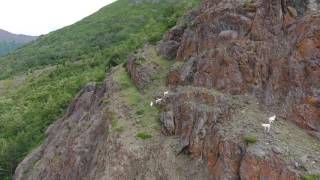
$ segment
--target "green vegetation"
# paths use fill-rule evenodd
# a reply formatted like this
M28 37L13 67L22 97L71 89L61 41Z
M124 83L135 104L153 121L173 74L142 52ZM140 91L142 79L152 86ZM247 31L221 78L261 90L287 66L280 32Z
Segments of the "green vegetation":
M124 131L124 127L120 125L119 124L118 120L114 119L112 121L112 132L115 132L120 133Z
M164 0L160 3L142 3L138 5L132 5L129 0L118 0L118 1L102 9L98 12L73 25L44 36L39 37L39 40L25 47L20 49L11 55L0 60L0 79L16 74L24 72L30 69L37 69L47 65L58 64L66 62L73 62L82 59L94 58L110 64L119 64L126 57L127 53L147 42L154 42L160 40L164 32L169 28L173 26L177 18L183 14L189 9L195 6L200 0L186 0L174 1L174 3L168 3L173 0Z
M129 0L118 0L118 1L102 9L98 12L73 25L41 37L34 42L5 57L0 58L0 80L4 80L8 90L0 96L0 168L5 169L0 174L0 179L10 179L18 163L29 153L43 141L45 129L62 115L70 102L84 85L91 81L101 82L109 68L124 62L128 54L148 42L154 43L160 39L165 31L175 24L177 18L198 4L201 0L182 0L169 3L170 0L163 0L159 3L142 3L138 5L131 4ZM119 76L122 86L127 87L125 92L128 103L145 110L146 117L153 117L152 112L157 110L147 110L148 103L141 101L141 95L131 83L126 73ZM21 76L28 77L18 86L11 89L11 84L16 84L9 81ZM142 133L138 137L143 138L151 138L148 134ZM116 126L115 131L119 132L124 130L121 126Z
M135 112L137 113L135 114L139 115L143 115L144 114L144 110L142 109L139 110Z
M124 127L123 126L119 126L119 127L114 128L114 132L120 133L124 131Z
M310 175L306 175L301 177L301 180L319 180L320 179L320 175L314 174Z
M144 140L152 138L152 135L149 134L145 132L141 132L137 134L136 137L141 139Z
M0 42L0 56L6 55L7 54L15 50L23 45L24 44L14 42L14 41L10 42Z
M244 137L244 141L248 144L253 144L257 142L257 138L255 136L249 135L251 136L246 136Z

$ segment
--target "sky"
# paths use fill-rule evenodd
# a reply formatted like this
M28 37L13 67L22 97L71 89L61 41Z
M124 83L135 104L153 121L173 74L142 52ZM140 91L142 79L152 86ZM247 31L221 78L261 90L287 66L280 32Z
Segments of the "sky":
M0 0L0 28L7 31L18 34L37 35L46 34L50 32L72 24L82 19L87 16L92 14L104 6L113 2L117 0Z

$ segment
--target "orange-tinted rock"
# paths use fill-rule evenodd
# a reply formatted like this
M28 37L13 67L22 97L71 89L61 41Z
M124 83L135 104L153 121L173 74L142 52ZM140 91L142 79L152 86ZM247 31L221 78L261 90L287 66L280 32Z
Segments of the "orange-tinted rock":
M313 52L319 50L316 46L315 41L314 43L313 39L308 38L303 40L298 44L299 52L303 58L309 58L315 53Z
M320 96L320 16L305 15L302 19L297 17L297 13L290 2L279 1L263 0L252 3L256 10L254 15L245 9L242 4L222 2L214 0L206 0L199 13L181 36L181 43L177 55L177 60L185 60L185 64L171 72L168 77L169 86L190 85L201 87L215 88L225 93L238 94L252 93L263 103L279 113L290 116L294 106L301 104L304 99L309 96ZM228 33L230 37L226 38L221 36ZM230 35L238 33L237 37ZM298 19L293 19L294 15Z
M304 129L308 130L308 133L320 139L320 98L314 97L310 97L302 104L298 105L294 107L293 112L290 118L293 121L299 126Z
M241 164L240 172L240 176L242 180L258 180L262 179L275 180L297 180L298 178L296 174L287 169L285 163L280 159L276 156L272 154L268 154L267 157L257 157L257 156L250 153L247 153L243 158Z
M142 54L147 52L148 51L145 52L141 51L143 52L138 52L134 54L131 54L128 58L127 66L126 68L132 80L136 86L140 89L142 89L148 84L152 81L152 76L156 74L160 69L159 65L149 60L145 59L144 54ZM151 62L146 62L149 61Z
M320 132L319 126L319 112L316 106L303 104L306 97L320 95L320 52L319 48L320 16L312 16L306 15L303 19L297 16L305 13L305 7L295 10L291 1L271 0L254 1L252 4L230 3L226 1L206 0L199 13L181 35L181 44L177 53L177 59L186 63L171 71L168 76L168 86L175 87L189 85L216 89L223 93L236 94L243 94L250 93L256 96L263 104L268 106L270 110L292 117L292 112L295 118L289 118L308 131L312 129L312 134ZM284 179L298 179L297 175L287 168L286 163L279 157L269 152L267 156L262 158L255 154L245 152L246 148L238 141L224 141L224 136L216 127L216 120L210 118L218 116L212 111L202 111L188 104L182 103L195 96L176 97L167 109L172 114L175 124L175 134L181 136L181 143L195 157L205 157L208 162L208 166L215 179ZM220 101L214 101L209 110L219 106ZM201 103L208 104L199 98L196 104ZM220 121L229 121L225 115ZM311 104L318 104L314 100Z
M254 154L247 151L247 146L240 139L228 139L229 133L221 133L219 126L227 130L227 125L231 120L232 109L225 97L217 95L214 95L204 88L198 88L190 89L186 88L182 91L179 87L177 93L168 97L164 109L161 120L164 132L169 135L178 135L180 139L181 152L186 152L196 159L199 158L206 160L210 172L212 173L213 179L248 179L248 180L261 178L275 180L296 180L298 176L286 167L288 166L280 158L271 153L263 152L263 158L260 153Z
M287 27L295 22L295 20L291 15L287 14L284 16L284 26Z

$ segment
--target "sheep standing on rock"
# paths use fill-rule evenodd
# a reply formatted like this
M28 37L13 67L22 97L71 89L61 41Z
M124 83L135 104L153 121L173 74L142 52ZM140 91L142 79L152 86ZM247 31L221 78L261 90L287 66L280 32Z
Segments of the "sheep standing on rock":
M275 115L269 118L269 124L271 124L275 121L276 117L276 115Z
M169 91L165 91L164 93L164 97L165 96L169 94Z
M159 105L161 103L163 99L161 98L157 98L155 102L156 105ZM164 99L169 93L169 91L165 91L163 94ZM151 107L154 105L152 101L150 104Z
M163 99L159 98L156 100L156 104L160 104L162 100Z
M266 131L269 132L271 127L271 124L262 124L262 127L264 127L264 131L268 130Z

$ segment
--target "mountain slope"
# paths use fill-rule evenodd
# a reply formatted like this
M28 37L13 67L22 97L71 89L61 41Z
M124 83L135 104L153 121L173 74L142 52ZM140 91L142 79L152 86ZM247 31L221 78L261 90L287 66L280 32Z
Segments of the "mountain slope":
M298 1L307 6L303 7L296 6L296 1L268 0L251 1L205 0L200 9L189 14L176 26L166 33L163 40L156 47L148 45L130 55L127 62L113 67L102 85L91 84L85 87L69 107L68 112L48 129L46 141L20 164L15 173L15 179L164 179L238 179L251 180L266 179L275 180L320 179L320 143L318 135L320 131L320 95L319 36L320 28L319 3L307 1ZM276 122L272 123L270 133L262 128L261 123L268 123L268 117L277 114ZM150 101L162 98L155 106L150 105ZM163 95L168 89L170 94Z
M21 35L13 34L4 30L0 29L0 56L6 55L7 54L24 45L36 39L38 37L33 36Z
M121 0L102 9L94 15L90 16L75 24L44 36L37 41L28 46L14 53L7 57L0 59L0 79L23 72L29 69L35 69L45 65L56 64L75 61L92 58L96 56L96 52L101 53L98 55L106 61L117 61L125 56L120 52L124 42L133 48L140 45L139 41L155 41L160 39L164 31L175 23L175 18L181 16L185 9L181 5L188 7L193 6L193 1L188 2L172 0L161 0L162 3L148 3L148 2L136 4L136 1L126 0ZM142 11L156 7L157 4L157 9L153 11ZM172 6L168 8L167 3L170 3ZM156 13L160 13L158 17Z
M68 105L79 90L86 84L91 81L101 82L109 68L125 61L128 54L147 43L154 43L161 38L163 33L175 24L177 18L198 4L198 0L192 1L188 0L177 1L173 0L153 1L142 1L120 0L100 10L95 14L73 25L41 37L35 41L5 57L0 58L0 144L0 168L6 170L0 172L0 178L10 179L18 163L34 148L42 142L46 128L65 112Z

